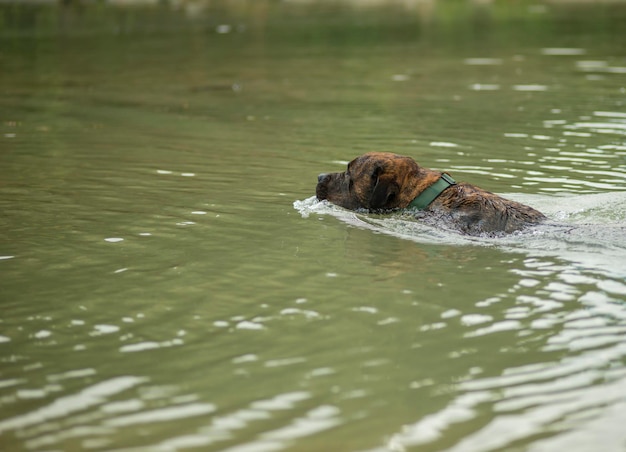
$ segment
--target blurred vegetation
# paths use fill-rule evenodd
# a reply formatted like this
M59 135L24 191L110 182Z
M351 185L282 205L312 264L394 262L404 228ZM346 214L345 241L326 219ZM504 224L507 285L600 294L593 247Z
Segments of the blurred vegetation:
M55 3L5 3L0 5L0 39L30 36L140 35L144 34L193 33L246 35L257 40L273 42L300 40L310 43L345 45L367 45L382 40L395 42L425 40L438 44L453 39L456 45L468 39L479 39L487 34L502 40L514 39L521 34L539 39L546 35L589 34L597 39L598 35L615 44L616 40L626 41L624 30L626 15L626 2L590 3L539 3L535 1L514 1L474 2L465 0L381 2L335 1L225 0L190 0L116 3L90 2L69 0Z

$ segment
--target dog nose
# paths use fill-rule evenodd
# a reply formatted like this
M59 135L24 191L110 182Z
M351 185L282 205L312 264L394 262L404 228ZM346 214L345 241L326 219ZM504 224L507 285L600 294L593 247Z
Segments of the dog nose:
M328 174L324 173L322 173L318 175L318 183L322 183L328 176Z

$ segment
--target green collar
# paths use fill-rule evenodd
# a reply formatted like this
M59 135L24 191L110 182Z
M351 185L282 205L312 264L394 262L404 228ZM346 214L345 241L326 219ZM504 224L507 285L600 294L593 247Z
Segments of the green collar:
M443 173L440 179L428 187L413 200L408 206L408 208L416 208L419 210L424 210L431 203L446 189L452 185L456 184L455 180L447 174Z

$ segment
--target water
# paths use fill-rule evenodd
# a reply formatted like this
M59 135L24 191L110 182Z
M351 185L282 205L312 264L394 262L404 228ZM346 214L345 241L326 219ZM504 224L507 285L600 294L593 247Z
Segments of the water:
M519 3L485 7L443 2L419 9L395 5L366 7L260 2L212 3L192 17L162 9L65 8L2 6L0 37L0 440L1 450L356 450L530 450L622 450L626 437L621 423L626 411L626 140L623 5L561 7ZM502 239L466 237L426 226L405 215L366 215L346 211L312 199L318 172L339 170L352 157L374 149L410 155L425 166L448 171L455 177L536 207L548 215L549 223Z

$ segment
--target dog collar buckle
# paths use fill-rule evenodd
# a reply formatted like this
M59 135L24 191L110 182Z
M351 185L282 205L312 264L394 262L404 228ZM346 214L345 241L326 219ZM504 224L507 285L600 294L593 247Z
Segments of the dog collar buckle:
M442 173L441 177L434 183L428 187L409 204L407 208L416 208L419 210L423 210L429 205L446 189L451 186L456 184L456 182L452 177L445 173Z

